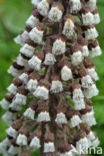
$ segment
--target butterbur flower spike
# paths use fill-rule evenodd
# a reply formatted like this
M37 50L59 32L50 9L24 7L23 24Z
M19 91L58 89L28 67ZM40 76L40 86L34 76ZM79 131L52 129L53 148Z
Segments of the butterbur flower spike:
M31 152L37 149L40 149L40 156L62 156L85 155L89 147L97 147L100 142L95 132L93 132L91 128L97 124L96 120L91 98L98 95L99 92L96 85L96 82L99 78L96 68L91 58L99 56L103 53L97 40L98 33L94 25L100 23L100 18L96 4L96 0L52 0L30 0L34 6L32 13L29 16L25 23L26 25L23 31L14 39L17 44L21 45L20 52L16 59L15 59L7 72L13 76L13 80L7 89L8 92L0 102L0 106L7 111L2 117L8 126L6 130L7 136L0 144L0 151L3 156L31 156Z

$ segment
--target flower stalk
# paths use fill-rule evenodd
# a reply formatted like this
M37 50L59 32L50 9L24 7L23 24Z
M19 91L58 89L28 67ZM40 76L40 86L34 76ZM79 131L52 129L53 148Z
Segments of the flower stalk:
M96 86L96 82L99 78L94 64L91 58L101 55L101 49L97 40L98 33L94 25L99 23L100 19L96 4L96 0L56 0L52 1L48 0L32 0L34 7L31 15L27 20L25 29L15 38L15 42L21 45L19 56L14 60L8 71L14 77L12 82L7 89L8 92L0 103L1 107L7 111L2 118L9 126L6 132L8 137L0 143L0 152L5 156L15 155L24 156L30 156L32 150L40 149L40 156L73 156L74 154L87 156L86 150L91 147L97 147L99 144L99 140L95 132L91 131L92 126L96 125L96 120L94 116L94 112L91 100L92 97L97 96L99 92ZM31 98L31 101L27 100Z

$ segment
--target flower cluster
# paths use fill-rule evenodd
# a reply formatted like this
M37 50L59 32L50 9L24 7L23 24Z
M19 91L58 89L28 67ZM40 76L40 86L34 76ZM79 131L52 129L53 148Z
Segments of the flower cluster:
M8 71L14 77L12 82L7 89L8 92L0 103L1 107L7 111L1 118L8 124L9 128L6 129L7 137L0 144L0 152L5 156L14 156L18 155L23 156L30 156L31 150L38 149L40 148L40 155L61 156L72 156L76 154L80 155L84 154L89 147L95 147L99 145L99 140L95 132L91 131L91 126L96 124L91 98L98 95L99 92L96 86L96 82L99 78L96 71L94 64L91 58L101 55L101 50L98 41L97 42L98 33L94 25L99 23L100 19L96 5L96 0L56 0L52 1L48 0L32 0L32 2L35 6L30 16L27 20L25 29L14 39L16 43L22 46L18 57L13 62Z

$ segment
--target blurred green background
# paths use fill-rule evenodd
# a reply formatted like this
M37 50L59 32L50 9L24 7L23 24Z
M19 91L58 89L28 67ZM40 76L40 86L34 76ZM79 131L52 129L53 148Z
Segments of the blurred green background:
M3 98L6 92L6 88L8 87L12 80L12 76L10 76L7 72L7 70L11 64L13 59L15 59L19 52L19 50L20 46L16 45L13 41L13 39L20 31L24 29L26 20L31 13L33 7L30 2L30 0L0 0L0 100ZM96 64L96 69L99 75L100 79L97 83L97 87L99 88L100 92L100 93L97 97L93 98L93 104L95 112L96 119L98 123L97 126L93 127L93 128L98 134L99 138L101 142L101 145L103 149L103 153L102 156L104 156L104 44L103 46L104 40L104 0L98 0L98 5L100 16L102 21L101 22L98 26L96 26L99 33L99 42L103 52L102 56L95 58L94 57L95 66ZM1 120L0 121L0 142L6 135L5 130L7 127L5 123ZM4 113L5 111L0 108L0 118ZM36 156L40 154L36 153L34 155Z

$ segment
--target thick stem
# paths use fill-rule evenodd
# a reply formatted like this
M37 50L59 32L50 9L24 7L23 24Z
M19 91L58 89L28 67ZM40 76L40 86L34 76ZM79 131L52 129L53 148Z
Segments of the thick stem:
M45 129L45 123L42 123L41 128L42 135L41 138L41 145L40 152L40 156L45 156L44 151L43 153L44 149L44 141Z
M41 130L42 134L41 139L41 143L40 156L45 156L44 151L43 153L44 149L44 142L45 128L45 123L42 123ZM52 35L53 34L58 34L59 32L59 25L58 24L54 24L53 27ZM55 130L55 128L53 122L51 124L53 129ZM51 100L50 101L54 98L53 97L49 99ZM50 68L52 67L47 68L49 69L49 72L50 72ZM52 132L55 133L57 132ZM49 78L49 75L48 76ZM53 124L53 125L52 126L52 124ZM50 74L50 73L49 73L49 74Z

